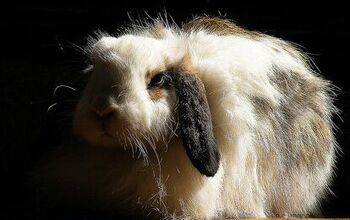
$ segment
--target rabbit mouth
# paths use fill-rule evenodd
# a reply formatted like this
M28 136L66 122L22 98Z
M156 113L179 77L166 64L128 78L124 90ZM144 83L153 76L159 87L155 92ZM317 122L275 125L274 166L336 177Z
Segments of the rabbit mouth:
M109 132L104 130L101 135L102 138L115 139L115 137L109 133Z
M105 126L98 126L97 130L98 134L97 143L99 145L110 147L115 147L121 145L123 145L124 139L123 141L125 135L124 131L117 129L117 130L109 128Z
M113 135L113 132L111 132L107 124L102 122L99 126L103 137L114 138L115 138L115 135Z

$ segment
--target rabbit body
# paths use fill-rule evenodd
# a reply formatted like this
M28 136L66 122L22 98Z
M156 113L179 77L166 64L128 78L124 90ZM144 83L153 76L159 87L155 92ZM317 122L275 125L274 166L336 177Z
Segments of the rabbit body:
M78 144L67 144L59 154L53 153L38 172L41 180L46 187L44 195L49 195L56 201L63 201L100 210L114 210L119 213L128 212L167 218L263 217L268 216L305 215L316 212L320 201L327 193L333 171L337 144L333 136L331 116L336 110L332 103L330 83L319 76L310 66L304 54L285 41L259 33L245 30L225 19L201 17L191 21L179 29L160 22L133 30L127 34L117 37L106 36L100 37L91 45L91 55L94 65L89 81L75 111L73 130L83 141ZM179 123L178 94L192 84L178 85L176 92L172 85L167 88L148 88L147 84L160 72L185 73L198 79L198 93L203 93L210 110L211 121L219 158L213 162L213 169L206 167L199 173L189 158L191 147L185 149L178 129ZM115 133L116 137L101 137L101 129L96 121L96 113L109 122L103 125L109 133ZM112 118L106 119L106 110L111 103L117 106ZM186 97L182 102L186 109ZM202 135L196 131L193 135Z

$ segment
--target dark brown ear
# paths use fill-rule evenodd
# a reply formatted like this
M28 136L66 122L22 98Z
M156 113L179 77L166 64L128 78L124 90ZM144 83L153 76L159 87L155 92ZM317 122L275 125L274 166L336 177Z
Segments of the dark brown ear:
M220 157L213 133L210 109L206 97L204 85L198 77L192 74L182 73L172 73L173 81L178 101L177 108L178 114L179 126L184 146L188 156L194 166L198 169L200 173L209 176L214 176L219 168Z

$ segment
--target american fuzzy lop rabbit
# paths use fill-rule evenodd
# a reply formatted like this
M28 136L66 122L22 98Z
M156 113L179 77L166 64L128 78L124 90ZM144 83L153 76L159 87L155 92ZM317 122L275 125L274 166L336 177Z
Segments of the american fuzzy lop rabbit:
M117 37L100 35L89 43L88 52L92 62L89 79L74 112L73 129L76 139L46 156L35 171L35 185L39 200L56 207L66 206L116 214L139 215L146 217L205 219L227 217L253 217L307 215L317 212L321 199L328 193L334 167L337 147L333 133L332 115L337 111L332 102L333 86L313 69L309 59L291 44L277 38L240 28L229 20L215 17L197 17L180 27L170 24L160 19L142 26L133 26Z

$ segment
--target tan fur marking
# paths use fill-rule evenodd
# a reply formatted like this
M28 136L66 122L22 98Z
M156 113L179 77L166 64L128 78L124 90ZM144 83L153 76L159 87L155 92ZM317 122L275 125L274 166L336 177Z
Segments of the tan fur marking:
M152 100L155 101L160 100L158 99L162 98L162 89L158 88L153 88L155 89L150 89L149 92L149 94Z
M271 113L274 111L274 108L271 103L267 99L259 97L251 97L250 99L252 102L258 116L262 118Z
M248 154L246 158L245 167L246 170L251 170L255 169L256 164L256 160L255 159L252 155Z
M197 17L182 26L182 27L185 32L194 32L203 30L208 32L211 33L222 35L241 35L248 36L252 38L258 37L259 33L257 32L249 31L242 28L238 26L233 22L231 20L222 18L214 17Z
M167 65L167 70L173 72L185 72L191 74L198 74L198 69L197 71L195 67L194 69L192 62L191 55L187 52L182 58L179 62L174 65Z
M290 131L291 139L296 141L292 142L291 151L296 159L295 163L301 166L305 166L306 163L310 169L314 169L317 164L322 164L326 160L325 156L326 156L325 152L329 152L331 145L332 137L330 128L327 126L326 121L319 116L313 111L309 111L295 119ZM305 124L305 121L309 121L309 123Z
M148 31L150 35L156 39L162 39L166 37L165 28L163 24L159 21L155 21L153 25L153 26L150 27Z

